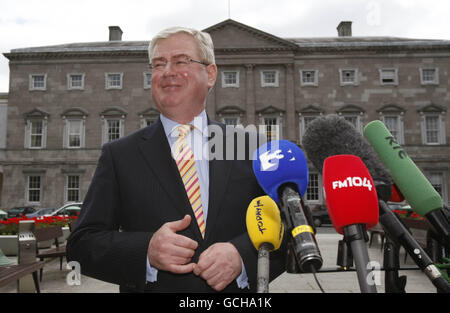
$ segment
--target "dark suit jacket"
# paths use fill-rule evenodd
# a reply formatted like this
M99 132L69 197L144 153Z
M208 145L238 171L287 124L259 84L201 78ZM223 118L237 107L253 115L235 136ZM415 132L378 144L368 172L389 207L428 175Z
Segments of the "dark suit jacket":
M104 145L98 165L87 194L76 227L68 239L67 248L68 261L75 260L80 263L82 274L120 285L120 291L177 292L213 292L203 279L193 274L176 274L159 270L156 283L146 283L146 261L149 242L152 236L164 223L182 219L187 213L193 217L189 227L179 233L200 243L191 262L197 262L201 253L211 245L217 242L231 242L238 250L243 260L249 280L251 291L256 291L256 276L257 252L251 242L247 233L245 219L247 208L252 199L264 194L257 182L252 170L251 160L211 160L209 166L209 205L205 238L202 238L175 162L171 156L170 148L161 121L157 122L128 136ZM284 251L271 254L271 278L274 278L284 271ZM242 292L234 281L223 291L230 292ZM224 146L234 136L226 135L216 139L223 140ZM218 125L225 131L225 125L210 121L210 124Z

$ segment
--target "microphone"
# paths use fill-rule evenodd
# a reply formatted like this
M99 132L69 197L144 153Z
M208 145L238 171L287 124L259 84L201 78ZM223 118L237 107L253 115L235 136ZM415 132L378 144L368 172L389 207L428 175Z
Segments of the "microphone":
M378 191L378 197L386 201L390 198L391 192L392 179L388 171L383 167L371 145L367 142L361 134L357 132L353 125L348 122L343 118L336 115L328 115L330 116L315 118L309 125L302 139L303 146L309 159L318 171L322 172L323 163L326 158L334 155L347 154L356 155L361 159L368 169L373 179Z
M361 293L377 293L376 287L373 281L369 282L368 278L373 277L369 268L370 262L364 234L366 230L371 228L378 223L378 199L372 178L367 168L359 157L352 155L337 155L326 158L323 167L323 183L326 203L331 220L337 232L344 235L345 241L350 244L356 267Z
M402 245L420 269L424 271L427 276L437 288L448 288L448 284L430 258L417 241L389 208L386 203L391 197L392 179L389 173L385 169L371 146L365 139L350 123L335 115L317 118L311 122L306 131L302 141L306 152L310 160L317 169L322 171L323 163L326 158L330 156L342 154L349 154L359 156L368 169L373 179L378 194L379 214L379 220L387 234L394 240Z
M284 231L284 227L281 221L280 213L277 204L268 196L263 196L253 199L249 205L246 216L246 223L249 236L258 253L257 276L257 293L269 293L269 281L270 265L269 252L279 249L282 242Z
M397 142L384 124L380 120L369 122L364 129L364 134L375 150L383 163L390 171L393 179L408 202L416 213L426 218L436 231L441 242L445 247L450 247L450 223L443 211L443 201L441 197L421 171Z
M321 268L323 261L314 235L315 231L313 227L311 212L305 207L302 198L306 191L309 177L306 158L302 151L299 147L287 140L279 140L269 142L259 147L255 152L253 156L253 169L256 177L261 187L281 208L281 218L285 226L288 235L290 239L289 243L299 269L303 272L314 272Z
M399 203L404 201L405 199L403 195L399 189L396 185L397 184L392 184L391 192L391 196L388 201L391 202L395 202Z

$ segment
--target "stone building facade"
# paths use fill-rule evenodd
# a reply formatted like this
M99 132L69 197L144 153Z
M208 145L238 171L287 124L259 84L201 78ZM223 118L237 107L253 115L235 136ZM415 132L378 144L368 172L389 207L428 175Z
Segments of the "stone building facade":
M339 36L330 38L281 38L232 20L226 20L204 30L211 34L215 45L216 60L219 70L217 81L208 98L207 112L211 118L230 124L263 125L269 130L276 124L280 129L279 138L290 140L300 145L307 124L315 117L330 114L340 114L362 131L364 125L375 119L383 120L447 202L450 192L450 118L447 112L450 101L450 40L422 40L387 37L351 37L351 22L343 22L338 26ZM4 54L10 61L10 82L6 149L0 161L4 177L1 208L6 209L19 205L30 204L42 207L57 207L66 202L83 200L94 172L103 143L131 133L156 120L159 114L154 105L150 89L151 71L148 66L147 41L122 41L120 27L110 27L110 41L104 42L67 44L54 46L14 49ZM310 187L304 200L310 204L324 203L320 174L310 165Z

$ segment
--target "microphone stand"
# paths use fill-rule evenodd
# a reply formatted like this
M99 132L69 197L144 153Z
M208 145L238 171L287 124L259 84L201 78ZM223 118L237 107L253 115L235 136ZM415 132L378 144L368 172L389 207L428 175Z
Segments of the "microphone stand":
M407 280L406 276L399 276L398 271L400 267L399 256L399 252L400 246L395 242L391 239L389 235L386 235L386 240L384 248L383 265L385 272L385 293L406 293L405 288Z
M369 283L368 281L372 271L368 269L369 261L370 263L365 237L364 235L365 231L365 224L352 224L354 225L349 225L343 228L344 232L344 240L350 244L355 264L360 289L362 293L377 293L375 283Z
M406 229L404 225L400 221L383 200L379 199L380 218L380 222L383 226L383 227L391 237L396 239L405 249L414 261L423 271L437 289L443 292L450 293L450 284L445 279L440 272L429 256Z
M264 242L260 246L258 250L257 277L257 293L269 293L269 279L270 267L269 250L273 249L273 245L269 243Z

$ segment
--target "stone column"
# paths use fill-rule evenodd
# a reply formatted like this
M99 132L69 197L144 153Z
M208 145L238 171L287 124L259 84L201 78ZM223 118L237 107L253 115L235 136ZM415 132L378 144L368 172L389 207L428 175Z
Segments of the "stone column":
M285 125L286 135L284 139L292 140L292 141L296 142L297 138L296 137L295 112L295 99L294 97L295 93L294 64L290 63L285 65L286 73L286 100L285 109L286 113L285 120Z
M216 89L218 88L219 82L218 83L219 78L217 78L215 85L209 91L206 102L206 111L210 119L215 120L217 120L216 117L217 106L216 101Z
M254 77L253 72L254 64L246 64L246 103L247 121L247 125L251 124L255 124L256 120L255 115L255 98Z

